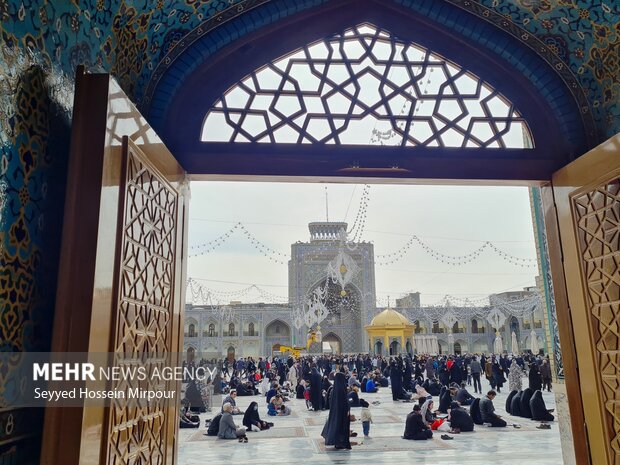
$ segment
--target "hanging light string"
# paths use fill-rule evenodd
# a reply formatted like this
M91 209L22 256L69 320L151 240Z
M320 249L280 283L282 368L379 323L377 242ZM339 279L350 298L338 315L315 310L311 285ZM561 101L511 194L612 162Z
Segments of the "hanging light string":
M467 254L458 256L445 254L431 247L417 235L412 235L409 239L399 250L386 254L376 254L374 265L381 266L387 266L398 262L404 258L411 249L414 244L418 244L425 252L438 261L455 266L465 265L474 261L486 250L490 250L510 264L524 268L537 266L537 259L518 257L507 253L490 241L486 241L478 248ZM224 244L232 234L240 230L248 242L252 246L264 256L273 262L283 265L287 264L289 256L270 247L255 237L241 222L237 223L225 233L208 243L190 246L189 256L193 257L205 255L213 252ZM312 253L306 253L304 258L319 259L327 252L337 254L338 250L334 248L333 244L326 242L326 244L316 247ZM365 218L365 213L361 213L356 222L360 224L353 239L347 243L358 243L364 230ZM367 202L360 207L360 212L365 210Z
M237 222L227 231L215 239L206 243L194 245L189 246L188 256L191 257L195 256L204 255L214 251L224 244L230 236L234 234L241 224L240 222Z
M216 290L209 288L198 282L197 278L188 278L187 282L187 286L192 303L206 305L219 305L219 301L230 300L239 300L249 295L252 291L256 291L257 295L264 301L261 303L272 303L277 304L288 303L288 298L268 291L255 284L250 285L240 289L232 291L228 291ZM218 304L213 304L214 299Z
M490 241L486 241L479 247L473 251L465 255L456 256L444 254L432 248L425 242L416 235L412 235L405 245L396 251L388 254L376 254L375 264L379 266L384 266L393 264L404 258L411 248L414 243L420 245L424 251L434 258L446 264L457 266L464 265L472 262L478 258L486 249L492 250L494 252L507 262L519 267L532 267L537 266L537 259L533 258L523 258L514 256L505 252L500 249Z
M224 244L234 233L238 231L242 232L247 241L257 250L268 259L276 263L284 265L288 259L287 255L277 251L268 246L254 236L241 222L238 222L226 232L217 238L204 244L199 244L189 247L189 257L193 257L205 255L213 252Z
M361 196L358 210L355 219L351 228L347 233L348 237L352 237L351 242L359 242L363 236L365 228L367 216L368 209L368 205L370 200L370 189L371 185L365 185Z

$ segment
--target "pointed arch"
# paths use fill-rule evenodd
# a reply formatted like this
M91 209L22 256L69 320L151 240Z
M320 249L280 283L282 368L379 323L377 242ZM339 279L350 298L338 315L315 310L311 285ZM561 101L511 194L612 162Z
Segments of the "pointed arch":
M206 116L201 133L201 140L207 142L239 142L356 145L380 145L471 148L532 148L534 143L529 128L514 105L490 85L466 70L418 44L399 39L386 30L365 22L303 47L260 67L229 88L212 106Z
M269 29L249 33L235 40L235 46L216 52L222 45L214 46L210 32L200 27L193 41L187 41L186 59L169 62L152 78L157 81L151 115L156 127L159 121L165 141L182 160L185 167L194 173L254 173L291 175L308 174L308 167L312 167L318 175L354 175L356 167L385 166L386 159L400 170L382 172L382 177L413 176L405 170L415 170L415 177L497 179L547 179L554 168L570 159L573 153L582 151L591 132L584 124L589 112L582 106L581 91L570 71L541 56L546 49L522 43L520 36L497 21L491 22L474 12L441 1L431 8L434 12L412 5L405 7L391 1L365 0L345 0L280 19ZM535 150L515 149L487 164L488 148L470 148L464 154L446 147L382 147L379 152L356 147L349 150L335 144L254 144L204 143L199 140L205 112L235 82L240 82L253 71L300 47L336 34L363 22L370 22L405 41L418 43L449 60L455 60L514 104L531 129L536 145ZM442 168L427 159L437 156L455 163L454 170ZM251 114L254 120L266 125L265 115ZM464 172L462 161L466 159L471 162ZM199 116L189 108L203 108ZM334 121L333 132L341 122ZM341 171L348 166L353 171ZM288 163L280 163L284 156Z

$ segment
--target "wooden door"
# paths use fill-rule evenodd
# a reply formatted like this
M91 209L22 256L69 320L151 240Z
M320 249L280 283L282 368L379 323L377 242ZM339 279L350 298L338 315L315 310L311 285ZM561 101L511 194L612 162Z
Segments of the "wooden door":
M124 358L152 354L142 362L150 367L167 362L156 356L180 353L182 345L182 318L184 298L186 230L188 201L185 172L111 77L106 74L91 75L79 70L77 75L72 134L52 351L69 352L111 353L118 363ZM41 464L163 465L174 464L178 421L178 399L143 402L129 408L114 399L109 407L53 408L46 410ZM174 380L155 386L117 381L105 388L127 391L132 388L180 389Z
M572 417L582 415L587 441L586 454L593 465L620 465L620 134L553 174L552 186L556 207L568 304L564 310L558 305L558 318L561 311L570 318L565 327L571 327L571 334L561 334L564 354L576 359L574 374L578 379L578 386L568 391ZM583 428L573 420L573 432ZM574 341L574 347L567 347L568 340ZM571 375L567 373L567 387Z

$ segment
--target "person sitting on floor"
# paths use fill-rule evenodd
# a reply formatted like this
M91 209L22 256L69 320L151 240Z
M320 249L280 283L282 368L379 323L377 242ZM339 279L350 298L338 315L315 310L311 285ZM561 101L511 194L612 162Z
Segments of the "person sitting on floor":
M429 427L425 423L421 414L421 408L419 404L414 404L412 412L408 414L406 421L405 430L403 435L403 439L412 440L422 440L431 439L433 434Z
M366 383L365 392L370 393L375 393L379 390L378 389L375 383L375 378L373 374L371 377L369 377Z
M530 407L532 415L532 420L541 421L545 422L554 420L554 416L547 410L542 396L542 392L540 390L535 392L530 401Z
M462 382L460 387L456 393L455 400L461 405L465 406L469 406L473 402L474 398L468 391L466 388L466 383Z
M239 439L239 442L248 442L245 428L237 428L232 417L233 405L227 402L222 407L223 412L219 423L218 438L223 439Z
M495 413L495 409L493 404L493 400L497 394L495 390L490 390L485 397L480 399L480 411L483 423L490 423L492 427L506 427L507 423L499 416Z
M252 431L252 427L254 426L261 430L269 429L273 424L261 420L258 412L259 408L257 402L252 402L249 406L244 415L242 423L247 429L247 431Z
M462 408L458 402L454 401L451 404L448 420L450 423L452 433L469 432L474 431L474 423L472 418L466 410Z
M347 397L350 405L350 407L360 407L359 395L358 394L358 388L355 386L353 386Z
M225 412L224 411L223 408L226 403L227 403L231 404L232 408L231 414L234 415L242 414L245 413L241 411L236 405L236 403L237 393L235 389L231 389L229 394L223 401L221 413Z
M306 384L304 380L301 380L299 384L297 385L296 390L296 398L299 399L303 399L305 398L304 395L306 389L305 386Z
M268 415L273 416L286 416L291 414L291 409L284 405L283 401L282 396L278 394L273 397L268 405Z

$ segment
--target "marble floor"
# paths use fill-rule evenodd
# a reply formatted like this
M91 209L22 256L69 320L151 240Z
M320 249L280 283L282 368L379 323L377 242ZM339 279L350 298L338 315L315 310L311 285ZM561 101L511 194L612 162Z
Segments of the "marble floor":
M435 432L432 441L408 441L401 439L406 416L412 409L413 403L392 402L390 388L383 388L379 393L362 395L368 402L379 401L380 405L370 405L375 422L371 426L370 439L363 440L361 422L352 422L352 429L360 435L352 440L359 443L348 452L325 447L320 434L328 412L312 412L307 410L304 401L294 399L286 404L294 410L290 417L267 417L264 398L258 396L238 398L237 402L242 410L253 400L259 402L261 418L275 423L274 428L266 431L248 433L249 443L242 443L205 436L206 429L202 426L198 429L181 429L177 460L178 465L231 464L260 464L285 465L306 462L315 465L359 464L388 465L420 464L507 465L563 465L557 421L553 423L550 430L535 429L539 423L526 419L505 415L504 405L507 394L503 389L494 401L497 413L503 416L509 424L518 423L522 428L491 428L477 425L474 432L451 435L455 439L448 441L440 439L441 433ZM545 392L543 395L547 408L555 408L554 394ZM213 417L215 413L203 413L200 424L204 426L204 419ZM235 421L239 427L243 416L235 416ZM353 408L351 412L359 418L359 408ZM487 382L483 380L483 391L490 389Z

